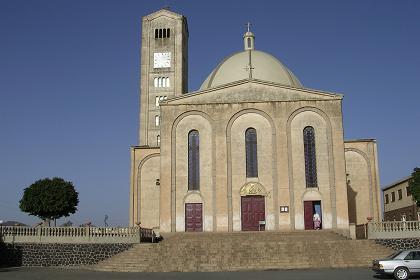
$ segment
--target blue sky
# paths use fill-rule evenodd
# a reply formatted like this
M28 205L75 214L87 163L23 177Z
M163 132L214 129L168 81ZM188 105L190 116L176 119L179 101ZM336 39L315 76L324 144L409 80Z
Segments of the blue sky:
M196 90L215 66L227 55L242 49L242 36L247 21L253 22L252 30L256 36L256 48L273 54L292 70L306 87L344 94L344 126L346 139L376 138L378 143L381 185L385 185L410 174L413 168L420 165L419 131L420 105L420 1L413 1L162 1L60 1L42 1L0 0L0 220L20 220L33 225L39 220L19 211L18 204L24 189L39 178L58 176L74 182L79 194L79 211L69 219L78 224L88 221L103 226L103 218L107 213L110 225L126 225L128 221L130 146L137 144L139 103L140 25L141 17L167 5L188 18L189 30L189 90Z

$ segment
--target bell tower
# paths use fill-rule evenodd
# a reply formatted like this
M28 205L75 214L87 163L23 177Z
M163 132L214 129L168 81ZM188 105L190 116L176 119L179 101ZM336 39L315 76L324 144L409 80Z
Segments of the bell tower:
M139 146L160 147L160 123L161 123L159 103L167 98L182 95L188 91L188 29L186 17L168 10L166 7L160 10L142 18L141 56L140 85L140 111Z

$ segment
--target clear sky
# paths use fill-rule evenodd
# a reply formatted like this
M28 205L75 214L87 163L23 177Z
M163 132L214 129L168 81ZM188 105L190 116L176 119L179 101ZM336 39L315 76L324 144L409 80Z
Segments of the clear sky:
M420 165L420 96L420 1L312 1L215 1L122 1L46 0L40 1L0 0L0 220L20 220L33 225L39 220L19 211L18 204L24 189L39 178L58 176L74 183L79 193L79 211L69 219L77 224L89 221L101 226L106 213L112 226L128 224L129 190L130 146L138 144L140 18L167 5L174 11L187 16L189 26L189 90L196 90L215 66L227 55L242 49L242 38L246 22L252 22L252 30L256 36L256 48L273 54L292 70L305 87L344 94L344 126L346 139L376 138L378 143L381 187L410 174L413 168Z

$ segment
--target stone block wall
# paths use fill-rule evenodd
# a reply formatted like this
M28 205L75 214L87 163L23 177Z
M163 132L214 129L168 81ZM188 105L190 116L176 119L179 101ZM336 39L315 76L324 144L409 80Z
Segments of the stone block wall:
M403 250L420 248L420 238L402 238L398 239L375 239L376 243L389 247L395 250Z
M73 266L92 265L97 263L116 254L124 251L132 247L134 244L113 243L115 244L60 244L56 243L52 244L22 243L0 243L0 267L25 266Z
M413 221L417 220L417 214L420 210L420 208L416 207L415 205L411 205L411 206L404 207L384 212L384 221L400 221L402 220L402 216L405 215L407 221Z

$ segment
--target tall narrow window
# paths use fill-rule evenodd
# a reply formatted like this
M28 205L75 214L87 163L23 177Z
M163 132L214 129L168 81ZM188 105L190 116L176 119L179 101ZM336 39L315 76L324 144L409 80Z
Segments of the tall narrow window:
M166 35L166 29L163 29L163 38L164 38L168 37Z
M169 77L166 77L166 87L170 87L170 81Z
M160 118L157 114L155 117L155 126L159 126L160 124Z
M160 146L161 138L160 140L160 135L157 135L157 146Z
M155 38L158 38L158 29L155 29Z
M168 28L167 31L167 37L170 38L170 28Z
M188 190L199 190L199 176L200 178L199 166L200 162L199 157L199 132L196 130L191 130L188 135Z
M255 129L253 128L248 128L245 133L246 158L246 177L249 178L254 177L258 177L258 170L257 149L257 134Z
M159 38L162 38L162 29L159 29Z
M156 76L154 79L154 87L158 87L158 79Z
M316 159L315 136L314 128L310 126L306 126L303 131L304 152L305 162L305 169L306 187L317 187L317 176Z

